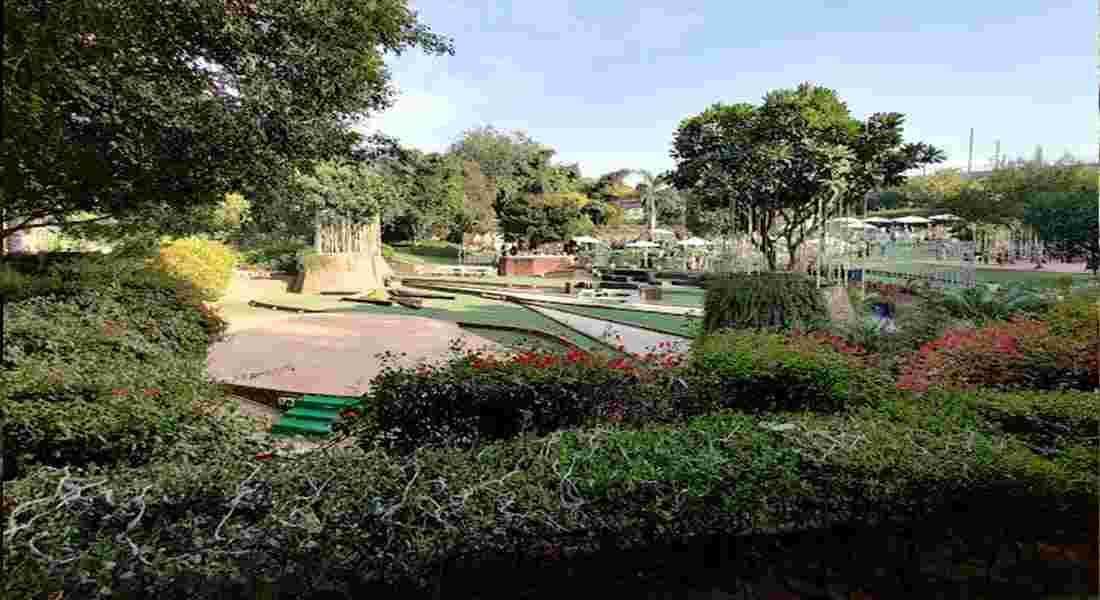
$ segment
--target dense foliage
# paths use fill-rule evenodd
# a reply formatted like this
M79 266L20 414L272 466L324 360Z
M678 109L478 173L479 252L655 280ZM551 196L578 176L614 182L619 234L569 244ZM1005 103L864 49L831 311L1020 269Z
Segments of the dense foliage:
M0 375L4 412L5 476L34 464L71 465L125 461L141 464L177 441L217 405L222 395L209 384L205 372L206 347L224 332L225 322L202 305L200 292L186 281L147 267L138 261L109 261L96 257L81 257L40 266L33 261L11 261L12 269L39 282L5 303L3 319L3 371Z
M298 457L258 460L239 446L211 447L209 466L164 462L138 470L41 472L6 487L21 525L5 533L4 550L11 575L4 583L8 596L63 589L67 596L95 597L104 590L165 598L215 592L239 596L258 584L281 595L333 592L359 597L391 589L413 598L432 585L439 570L468 556L502 556L542 565L599 549L630 549L701 534L770 532L777 528L878 522L919 523L918 531L950 525L956 531L998 531L1016 541L1049 539L1054 530L1076 531L1060 539L1083 541L1079 522L1097 501L1097 439L1087 435L1095 399L1089 394L1066 394L1048 404L1031 397L956 394L935 402L896 401L884 409L857 411L839 418L809 414L774 415L775 421L733 412L703 415L678 424L631 427L612 425L488 443L475 449L425 449L405 457L381 450L317 452ZM1071 433L1057 438L1053 456L1038 454L1030 433L1009 434L1016 415L1036 415L1050 423L1069 418ZM30 504L31 499L68 497L66 502ZM1004 511L1032 516L1005 523ZM80 562L62 563L69 556L83 556ZM39 556L28 551L32 537Z
M878 404L890 394L890 380L878 371L868 368L861 356L862 350L828 334L795 332L794 336L775 332L729 330L700 339L692 348L692 388L706 406L718 406L749 412L798 411L804 410L827 413L841 411L850 406Z
M173 240L161 248L155 262L157 267L191 283L205 301L215 302L226 292L232 279L238 258L236 252L228 246L220 242L196 238Z
M192 209L214 206L227 192L278 195L301 160L340 157L361 137L349 128L354 117L387 108L393 95L383 55L416 48L432 53L453 52L450 41L430 31L404 1L302 3L291 0L256 2L205 0L141 3L98 0L64 7L54 2L6 3L4 9L3 130L3 185L6 216L0 239L21 228L68 223L83 210L94 214L93 220L113 219L117 224L174 229L191 216Z
M762 272L758 273L736 273L707 278L704 305L704 331L711 332L726 328L790 328L797 325L808 326L817 326L827 317L821 292L810 278L796 273Z

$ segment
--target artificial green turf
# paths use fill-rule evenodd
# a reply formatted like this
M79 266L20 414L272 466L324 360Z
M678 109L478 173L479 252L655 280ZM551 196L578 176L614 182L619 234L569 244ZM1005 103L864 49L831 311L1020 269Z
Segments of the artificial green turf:
M454 300L425 299L421 310L414 310L398 306L387 307L364 304L357 304L347 309L352 311L385 314L396 314L429 317L451 322L464 322L474 324L501 325L541 331L567 340L579 348L587 350L599 350L602 346L571 329L519 305L512 303L459 294ZM476 335L483 335L480 330Z
M618 309L554 304L549 306L557 310L598 318L608 319L626 324L636 324L650 329L681 336L692 337L696 318L676 315Z

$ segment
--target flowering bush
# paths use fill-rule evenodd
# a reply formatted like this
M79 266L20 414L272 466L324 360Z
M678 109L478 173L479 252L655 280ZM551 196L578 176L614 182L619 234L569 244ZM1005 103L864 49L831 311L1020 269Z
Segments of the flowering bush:
M889 387L886 378L864 364L861 349L832 334L795 330L791 333L729 331L703 338L693 349L692 374L698 394L706 398L706 404L742 410L809 410L827 412L838 411L850 403L877 403Z
M1097 344L1095 340L1080 341L1051 334L1049 323L1041 321L1018 318L1006 323L994 323L975 330L953 330L921 346L902 369L898 383L898 388L921 391L934 387L946 389L973 389L984 387L1001 390L1014 389L1095 389L1097 379Z
M419 446L474 446L482 441L509 438L527 431L545 433L597 420L620 422L641 418L668 418L679 411L691 413L683 381L676 387L681 359L665 347L651 353L625 357L609 357L572 348L565 352L526 351L504 356L475 351L459 351L448 362L399 367L393 355L383 355L383 367L365 400L368 414L353 428L367 445L379 439L390 448L408 452Z

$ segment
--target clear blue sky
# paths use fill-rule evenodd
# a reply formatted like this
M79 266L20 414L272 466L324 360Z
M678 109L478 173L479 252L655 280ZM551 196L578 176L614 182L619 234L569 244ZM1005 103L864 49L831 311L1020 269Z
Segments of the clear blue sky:
M1097 157L1097 5L1083 0L924 1L864 0L777 0L761 2L726 0L633 1L629 0L525 0L503 1L413 0L423 23L455 39L455 56L429 57L417 52L387 59L401 94L395 106L370 120L368 126L398 137L405 144L428 151L443 150L465 130L483 124L522 130L558 151L557 161L579 163L585 176L596 176L617 168L669 169L673 164L668 152L678 122L716 102L758 102L767 91L809 81L836 90L858 119L876 112L901 112L907 116L906 140L928 142L946 150L949 166L966 166L969 129L975 128L975 169L986 167L997 139L1008 156L1030 155L1038 143L1051 160L1068 151L1091 162Z

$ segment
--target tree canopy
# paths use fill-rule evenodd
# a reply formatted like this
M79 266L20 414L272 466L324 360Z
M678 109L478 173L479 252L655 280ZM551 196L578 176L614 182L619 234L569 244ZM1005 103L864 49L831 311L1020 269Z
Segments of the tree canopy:
M804 83L796 89L784 89L768 92L761 105L719 103L681 122L674 136L671 155L677 164L667 177L676 188L690 191L702 210L726 209L740 230L755 232L754 244L764 253L770 269L775 269L777 244L784 240L791 257L814 229L805 225L815 217L819 200L825 204L828 218L862 203L863 195L875 188L903 183L906 170L944 160L942 151L923 143L904 143L902 135L903 115L896 113L874 113L864 122L851 117L847 107L833 90Z
M1023 223L1033 228L1044 241L1054 250L1072 256L1086 256L1087 267L1095 273L1100 271L1100 220L1097 213L1098 208L1096 191L1086 191L1066 192L1042 192L1035 194L1024 211Z
M344 157L360 137L349 127L356 118L389 107L393 94L383 56L416 48L432 53L453 53L452 43L421 24L405 0L302 2L287 0L248 2L213 0L176 0L169 2L125 2L118 0L91 0L79 3L17 2L4 4L3 133L3 225L0 238L26 228L112 219L119 223L152 222L199 207L214 207L228 192L244 192L247 198L289 186L295 171L309 170L315 161Z

